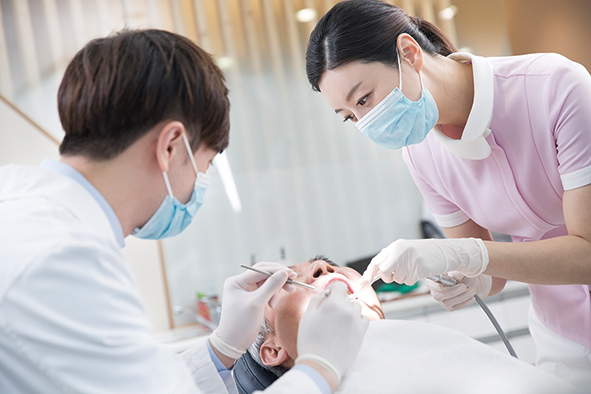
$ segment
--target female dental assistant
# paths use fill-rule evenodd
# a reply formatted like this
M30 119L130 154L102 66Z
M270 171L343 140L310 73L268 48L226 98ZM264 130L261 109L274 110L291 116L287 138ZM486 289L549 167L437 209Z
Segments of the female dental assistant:
M458 309L472 302L474 294L486 296L498 293L509 279L529 283L533 309L530 313L530 330L538 352L537 365L582 387L591 385L591 109L591 77L584 67L556 54L534 54L521 56L485 58L455 51L448 39L433 25L421 19L408 16L398 7L375 0L353 0L339 3L321 19L311 35L306 56L308 78L313 88L321 93L331 107L346 120L350 120L375 143L390 149L403 148L403 157L423 197L450 239L440 240L399 240L386 247L373 259L364 275L368 280L379 273L384 280L410 284L431 275L452 271L461 283L449 289L429 282L433 296L449 309ZM513 243L494 243L490 231L512 235Z

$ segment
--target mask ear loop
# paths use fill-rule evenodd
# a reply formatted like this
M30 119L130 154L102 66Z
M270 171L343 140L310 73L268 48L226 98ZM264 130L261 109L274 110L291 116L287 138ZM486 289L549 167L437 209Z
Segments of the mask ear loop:
M401 67L400 54L397 47L396 48L397 54L397 58L399 74L399 89L402 93L402 78L401 76L402 72Z
M186 133L183 133L182 136L189 155L190 160L195 171L196 175L198 175L198 169L193 155L191 149Z
M399 73L399 89L402 93L402 78L401 76L402 72L401 68L400 55L398 49L399 48L396 48L397 54L397 58ZM424 89L424 86L421 73L420 70L418 73L421 86L421 90ZM422 97L422 93L421 91L421 95Z
M171 198L175 198L174 197L169 180L169 179L166 172L161 173L163 174L164 179L165 183L168 193Z
M185 133L183 133L182 136L186 147L193 167L196 174L197 176L198 174L198 170L193 156L191 150L190 145L187 138ZM165 183L168 193L171 198L175 198L174 197L170 183L169 179L166 172L163 172L163 175Z

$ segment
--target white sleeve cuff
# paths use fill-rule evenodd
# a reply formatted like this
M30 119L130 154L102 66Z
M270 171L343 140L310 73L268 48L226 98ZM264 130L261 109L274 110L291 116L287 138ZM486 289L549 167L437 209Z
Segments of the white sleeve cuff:
M433 216L438 224L442 227L447 228L454 227L466 222L470 219L463 211L460 210L453 213L444 215L440 215L433 213Z
M329 385L327 381L315 370L311 367L301 364L296 364L291 370L298 370L308 375L316 384L322 393L323 394L330 394L331 390Z
M570 190L574 189L591 184L591 166L589 166L567 174L560 175L563 185L564 190Z

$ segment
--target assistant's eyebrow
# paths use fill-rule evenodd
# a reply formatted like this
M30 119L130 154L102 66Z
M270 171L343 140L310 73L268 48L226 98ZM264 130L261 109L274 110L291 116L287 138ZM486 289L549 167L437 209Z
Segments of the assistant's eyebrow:
M346 102L349 102L356 91L363 82L364 81L360 81L360 82L353 86L349 92L346 97ZM344 109L336 109L335 112L337 114L343 110Z

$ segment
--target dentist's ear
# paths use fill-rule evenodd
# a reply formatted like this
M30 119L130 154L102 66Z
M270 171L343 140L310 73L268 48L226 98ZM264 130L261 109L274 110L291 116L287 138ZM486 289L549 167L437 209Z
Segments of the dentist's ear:
M288 355L286 350L276 343L273 335L269 335L262 344L260 352L261 359L264 365L269 366L277 366L282 364L289 359L289 355Z
M156 144L156 155L159 167L162 172L168 172L170 167L170 162L173 156L178 152L182 152L182 154L187 155L183 143L182 134L186 132L184 125L178 121L171 121L164 124L159 133Z

